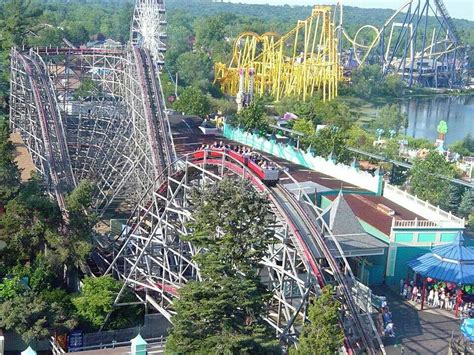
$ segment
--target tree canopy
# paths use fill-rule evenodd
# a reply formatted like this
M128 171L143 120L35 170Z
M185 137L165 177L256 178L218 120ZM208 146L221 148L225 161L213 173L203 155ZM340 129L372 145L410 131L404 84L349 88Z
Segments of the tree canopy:
M277 344L262 318L266 311L266 304L271 296L261 283L256 272L258 262L266 254L273 237L267 216L267 200L255 192L247 182L227 178L202 190L194 189L192 193L194 223L190 223L191 235L184 237L202 250L193 258L200 270L201 282L190 282L179 290L180 297L175 303L177 314L173 316L173 327L167 340L166 353L278 353Z
M268 127L268 121L266 115L265 107L261 99L254 99L248 107L246 107L236 114L237 124L245 130L249 131L253 129L256 129L260 131L266 131Z
M299 354L304 355L309 354L313 355L324 354L336 354L343 345L344 334L339 324L339 304L334 298L332 286L323 287L321 294L313 299L308 311L309 322L303 327L303 331L299 339L298 348L290 348L290 354Z
M455 173L454 169L451 164L448 163L443 156L432 150L425 159L417 158L414 160L413 167L410 172L410 183L412 191L415 194L421 199L426 200L435 205L443 206L447 203L449 194L449 187L450 183L447 179L454 177Z
M202 117L207 116L210 112L211 105L209 100L207 96L201 92L198 88L192 87L186 87L183 91L174 105L175 109L189 115L196 115Z

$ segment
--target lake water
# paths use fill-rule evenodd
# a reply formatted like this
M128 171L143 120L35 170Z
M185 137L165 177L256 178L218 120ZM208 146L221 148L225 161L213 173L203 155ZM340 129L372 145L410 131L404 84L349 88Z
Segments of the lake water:
M442 96L430 98L417 98L411 99L402 103L402 112L407 114L409 123L407 134L416 138L425 138L434 141L437 137L437 127L440 120L446 120L448 127L448 131L446 137L446 143L451 144L456 141L462 139L469 133L474 136L474 95L468 96Z

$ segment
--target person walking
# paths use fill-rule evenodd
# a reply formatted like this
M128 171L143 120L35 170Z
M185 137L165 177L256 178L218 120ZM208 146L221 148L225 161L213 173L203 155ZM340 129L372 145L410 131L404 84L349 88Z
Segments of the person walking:
M427 302L428 304L432 306L433 305L434 295L434 290L435 289L431 288L428 295Z
M436 289L434 293L433 304L434 307L439 307L439 293L437 289Z
M411 298L412 301L416 301L418 292L418 288L416 285L414 286L413 287Z

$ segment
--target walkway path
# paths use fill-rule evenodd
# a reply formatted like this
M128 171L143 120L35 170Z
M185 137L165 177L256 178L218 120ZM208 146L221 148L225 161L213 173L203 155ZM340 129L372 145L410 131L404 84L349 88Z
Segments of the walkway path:
M396 337L392 338L384 337L384 342L387 354L448 354L448 343L453 329L458 329L460 323L457 319L443 314L437 310L420 311L416 306L407 302L395 292L387 287L373 287L374 294L386 296L389 307L393 317Z

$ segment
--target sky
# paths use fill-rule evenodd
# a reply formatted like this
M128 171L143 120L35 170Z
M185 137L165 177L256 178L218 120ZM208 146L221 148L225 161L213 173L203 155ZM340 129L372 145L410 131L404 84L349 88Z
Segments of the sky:
M451 17L458 18L462 18L474 21L474 0L444 0L445 5ZM385 8L398 9L402 4L406 2L405 0L347 0L342 1L343 5L360 7L365 8ZM306 5L329 4L333 4L337 2L336 0L224 0L225 2L246 3L281 5L287 4L292 5Z

